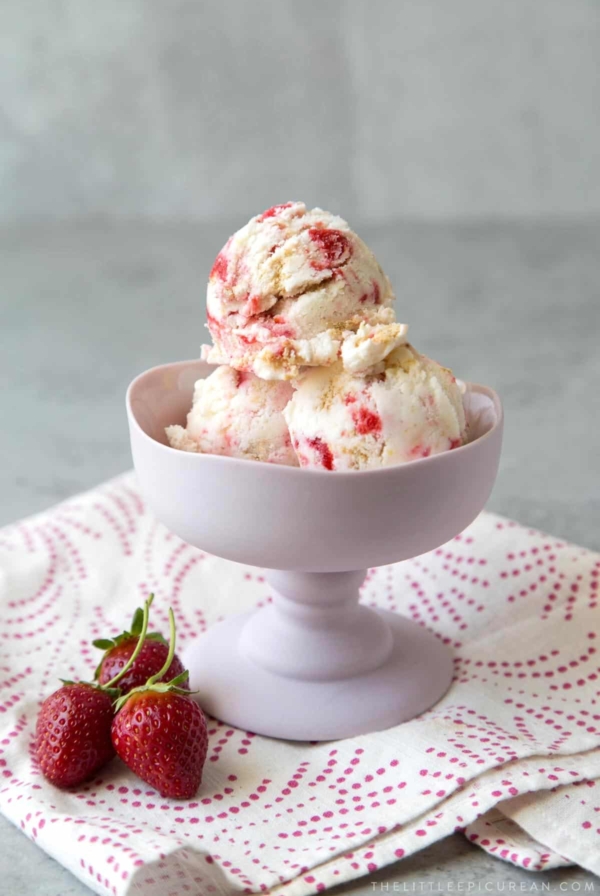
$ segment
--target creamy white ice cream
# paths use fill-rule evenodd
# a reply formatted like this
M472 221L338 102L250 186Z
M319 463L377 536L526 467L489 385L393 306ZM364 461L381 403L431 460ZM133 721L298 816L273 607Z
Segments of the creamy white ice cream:
M206 379L199 379L195 385L192 407L187 417L187 426L174 425L166 428L167 439L172 447L192 452L224 455L287 465L298 465L285 420L282 413L294 391L289 383L280 381L262 381L251 373L236 370L227 366L217 367Z
M366 373L353 375L338 362L334 366L307 371L299 381L294 395L283 411L300 466L332 470L355 470L372 469L422 458L463 445L466 438L466 423L461 391L451 371L415 351L412 346L405 344L396 348Z
M253 218L231 237L217 257L210 275L207 294L208 326L214 346L203 346L202 357L211 363L228 364L238 369L252 371L264 379L290 379L296 377L303 367L327 366L337 362L345 338L356 332L362 323L390 325L395 321L391 307L394 297L391 285L372 252L341 218L320 209L307 210L303 203L295 202L276 206Z

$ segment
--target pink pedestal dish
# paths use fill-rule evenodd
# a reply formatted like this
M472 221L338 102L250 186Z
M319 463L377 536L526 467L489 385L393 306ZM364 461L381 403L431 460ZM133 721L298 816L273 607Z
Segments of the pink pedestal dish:
M464 400L472 439L464 447L397 466L349 473L302 469L211 455L191 454L167 446L164 426L184 422L191 403L194 382L213 369L201 361L168 364L140 374L129 387L127 401L133 459L143 495L157 518L189 544L230 560L266 568L274 602L261 609L229 618L211 628L187 649L184 659L199 700L208 713L232 725L269 736L301 740L334 739L386 728L412 718L434 704L446 691L452 679L452 653L434 634L400 615L359 605L358 597L367 568L404 560L438 547L464 529L484 507L496 477L502 441L502 409L498 396L489 388L469 383Z

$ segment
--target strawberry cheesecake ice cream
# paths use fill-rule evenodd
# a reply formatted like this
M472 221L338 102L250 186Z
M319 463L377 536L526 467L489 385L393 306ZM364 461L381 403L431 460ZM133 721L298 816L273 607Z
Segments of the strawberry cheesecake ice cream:
M342 218L317 208L309 211L301 202L290 202L274 207L253 218L230 238L217 257L210 274L207 295L208 326L213 342L213 346L203 346L202 357L210 363L227 364L239 370L250 371L265 380L294 379L304 367L323 367L337 362L346 338L356 333L361 324L395 326L392 305L394 296L390 282L371 251ZM390 339L388 352L401 336L387 332Z
M331 471L367 470L423 458L463 445L467 431L461 391L451 371L422 355L407 343L407 326L394 318L392 286L371 251L342 219L318 208L308 210L302 202L289 202L271 208L252 219L229 239L212 266L207 291L208 328L214 344L202 347L202 359L219 366L204 380L197 381L186 427L175 425L166 428L169 445L179 449Z
M166 428L167 439L172 447L191 452L223 455L285 465L299 466L282 412L292 396L293 390L289 383L281 381L263 381L249 372L239 371L227 366L219 366L205 379L198 380L195 385L192 407L187 417L187 426L173 425Z
M419 353L410 345L404 343L366 373L354 374L344 369L341 361L330 367L305 372L283 414L286 419L300 466L342 471L371 469L423 458L462 445L466 438L466 424L461 391L451 371Z

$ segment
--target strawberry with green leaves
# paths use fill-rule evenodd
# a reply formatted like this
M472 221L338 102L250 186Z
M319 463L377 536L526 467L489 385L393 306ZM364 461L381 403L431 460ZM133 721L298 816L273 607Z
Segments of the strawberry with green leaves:
M140 637L143 621L143 610L139 607L134 614L130 630L110 639L98 639L93 641L94 646L105 651L95 673L95 678L102 686L122 671L137 647ZM120 680L119 688L125 694L142 685L162 667L169 652L168 644L160 633L152 632L145 635L144 643L133 664L129 664L128 671ZM160 680L168 681L182 674L185 669L177 656L173 656L171 664ZM187 687L187 677L181 680L181 687Z
M98 683L63 681L63 685L43 702L37 720L35 750L40 769L46 778L57 787L64 788L76 786L87 780L115 756L115 752L111 738L111 726L114 715L114 702L122 693L116 686L136 661L142 649L147 628L149 609L153 598L151 594L143 607L137 652L133 650L128 661L114 677L103 684Z
M119 699L116 705L117 712L112 723L112 743L118 755L135 774L165 797L184 799L193 797L200 784L207 751L207 726L202 710L187 690L181 687L188 673L183 672L167 682L163 681L174 655L176 634L173 612L169 609L170 629L170 648L163 665L143 686L137 687Z

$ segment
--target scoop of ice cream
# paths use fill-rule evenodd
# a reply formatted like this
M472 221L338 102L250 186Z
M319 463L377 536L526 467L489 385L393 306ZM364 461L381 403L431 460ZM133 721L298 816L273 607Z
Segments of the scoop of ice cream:
M173 425L165 429L170 446L186 451L224 455L286 465L299 466L282 412L294 393L292 387L288 382L272 382L260 380L251 373L239 371L227 366L217 367L206 379L199 379L195 384L192 408L187 417L187 426Z
M229 364L237 369L252 371L264 379L288 379L296 377L303 366L329 366L337 360L344 337L356 331L362 322L389 324L395 319L390 306L394 300L391 284L371 251L342 219L318 208L309 211L300 201L274 207L252 219L231 237L217 257L210 274L207 293L208 327L215 345L202 347L202 357L211 363Z
M306 371L284 413L300 466L336 470L362 470L386 466L426 457L462 445L466 438L466 423L461 391L451 371L415 351L409 344L398 347L365 375L357 375L345 370L340 361L332 367Z

